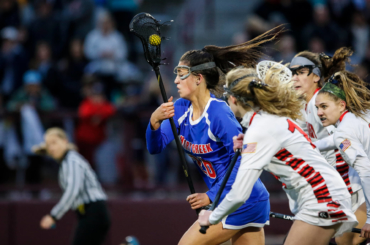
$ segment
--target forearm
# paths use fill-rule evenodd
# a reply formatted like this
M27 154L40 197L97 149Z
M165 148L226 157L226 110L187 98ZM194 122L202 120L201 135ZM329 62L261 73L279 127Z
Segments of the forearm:
M249 198L253 188L254 184L262 173L262 170L251 169L247 169L243 170L239 169L236 179L232 187L231 191L227 194L223 200L213 212L209 219L211 224L216 224L221 221L223 217L235 211Z
M324 138L316 141L314 143L316 146L320 151L324 151L335 150L336 148L333 136L335 135L331 135L329 136Z
M167 120L168 121L164 121L162 126L155 130L151 130L151 123L149 122L146 132L147 150L152 154L156 154L162 152L162 151L174 138L170 125L169 121Z

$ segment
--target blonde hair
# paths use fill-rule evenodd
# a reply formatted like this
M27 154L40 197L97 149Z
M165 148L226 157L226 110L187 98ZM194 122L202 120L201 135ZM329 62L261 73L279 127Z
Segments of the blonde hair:
M72 150L78 150L77 146L75 144L68 142L68 138L66 132L62 129L57 127L54 127L47 129L44 135L44 137L45 137L52 134L56 136L61 139L66 140L68 143L67 149ZM33 146L32 149L32 151L36 154L47 154L46 144L45 143L41 143L41 144Z
M302 99L301 99L299 94L295 92L292 86L294 84L290 81L284 83L280 81L279 76L280 72L282 72L284 68L280 68L273 67L268 70L264 79L264 81L257 77L257 73L255 69L251 68L246 68L236 68L227 73L226 80L227 87L235 80L249 74L256 74L256 76L249 76L243 79L237 84L231 88L231 92L236 95L244 98L244 102L239 100L245 109L257 106L264 111L274 115L288 117L294 120L301 118ZM261 88L255 87L251 83L252 81L259 82L263 82L268 85Z

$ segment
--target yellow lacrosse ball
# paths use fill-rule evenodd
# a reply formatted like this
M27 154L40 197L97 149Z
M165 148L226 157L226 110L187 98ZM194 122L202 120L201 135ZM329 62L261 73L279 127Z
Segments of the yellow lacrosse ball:
M154 46L157 46L161 44L161 38L160 36L156 34L152 34L149 38L149 43Z

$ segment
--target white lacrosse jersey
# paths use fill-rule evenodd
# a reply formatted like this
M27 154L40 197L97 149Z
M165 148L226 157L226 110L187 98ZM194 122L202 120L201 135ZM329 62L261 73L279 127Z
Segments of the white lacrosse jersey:
M361 190L361 185L360 180L357 173L354 169L349 167L347 163L341 158L340 153L336 150L330 150L328 151L321 151L321 153L325 158L330 165L337 168L337 169L347 186L349 193L352 194L357 191ZM312 141L314 143L319 140L330 136L335 131L335 127L333 126L324 127L322 124L320 119L317 114L317 109L315 105L315 101L319 90L316 90L314 95L306 106L305 111L305 115L308 134Z
M337 171L331 166L326 161L307 135L294 120L286 117L282 117L270 114L260 110L256 113L250 112L245 115L242 122L244 127L248 127L243 142L242 159L239 172L248 169L265 170L276 176L278 180L283 183L283 188L289 199L291 212L295 214L304 206L312 204L325 203L329 203L336 200L342 200L350 197L345 184ZM273 127L270 125L273 121ZM236 181L233 185L237 185Z
M340 118L336 125L337 128L334 134L334 141L345 161L356 170L361 180L366 202L368 219L366 223L370 223L370 123L370 114L368 113L364 118L356 117L353 113L346 111Z

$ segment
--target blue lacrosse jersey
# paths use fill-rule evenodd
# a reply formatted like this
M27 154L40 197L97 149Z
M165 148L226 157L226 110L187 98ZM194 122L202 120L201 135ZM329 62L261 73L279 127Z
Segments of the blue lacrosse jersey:
M198 169L209 189L207 194L212 202L217 194L224 176L231 161L234 155L232 137L242 133L242 129L228 105L222 100L217 99L212 93L211 97L204 111L200 118L196 120L192 120L192 115L193 109L190 101L183 99L178 99L174 104L175 116L173 117L181 143L185 151L191 158L198 167ZM151 154L156 154L161 152L174 138L169 120L168 119L163 121L160 128L156 130L151 130L150 121L146 132L147 148ZM262 182L258 179L254 186L249 199L235 212L246 211L250 206L254 206L256 202L268 200L269 194ZM241 157L239 157L224 189L219 204L230 190L235 180L240 163Z

